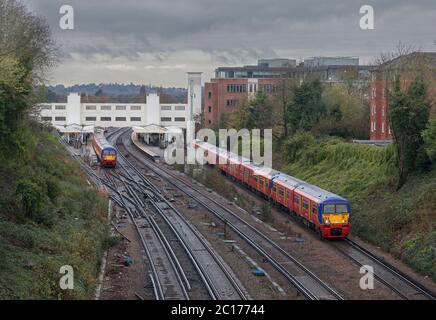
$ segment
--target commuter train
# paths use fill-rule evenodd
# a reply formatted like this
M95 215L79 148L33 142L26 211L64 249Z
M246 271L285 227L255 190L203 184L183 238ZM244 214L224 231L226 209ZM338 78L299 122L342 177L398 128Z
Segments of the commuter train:
M345 238L349 233L351 225L350 216L350 202L346 199L296 178L283 173L254 163L248 159L229 152L216 146L203 141L195 140L192 146L198 151L203 152L205 162L216 165L223 173L231 177L248 188L258 193L283 209L297 216L306 225L317 231L321 238Z
M116 167L117 161L117 151L113 146L109 144L104 135L104 130L100 130L93 133L92 145L95 152L102 167Z

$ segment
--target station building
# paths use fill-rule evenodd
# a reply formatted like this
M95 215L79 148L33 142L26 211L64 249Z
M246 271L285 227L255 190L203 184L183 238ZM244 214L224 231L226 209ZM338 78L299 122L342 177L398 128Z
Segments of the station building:
M202 98L201 73L197 72L188 72L188 103L160 103L160 98L158 94L154 93L147 94L145 103L82 103L80 93L72 93L68 95L66 103L44 103L39 105L39 112L38 116L40 121L50 123L61 131L72 126L76 128L81 127L145 127L150 125L154 125L166 127L175 127L186 130L188 121L201 113Z

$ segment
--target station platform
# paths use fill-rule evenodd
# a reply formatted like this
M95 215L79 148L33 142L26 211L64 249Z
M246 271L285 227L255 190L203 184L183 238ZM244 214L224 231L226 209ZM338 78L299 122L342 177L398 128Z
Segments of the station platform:
M139 149L146 154L147 157L158 163L163 159L164 159L164 150L156 146L150 146L146 145L138 140L137 136L134 131L131 135L131 140L134 145Z

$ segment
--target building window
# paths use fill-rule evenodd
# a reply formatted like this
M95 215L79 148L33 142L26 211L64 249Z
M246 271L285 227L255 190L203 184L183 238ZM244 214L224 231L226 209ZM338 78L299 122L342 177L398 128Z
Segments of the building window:
M374 87L372 90L372 98L376 98L376 90Z
M41 117L41 120L44 121L52 121L52 117Z
M125 111L126 110L126 106L118 106L120 105L116 106L116 110L121 111Z
M210 105L208 108L208 112L211 113L212 111L212 107Z
M383 105L382 110L382 116L385 116L385 108Z
M132 106L131 105L130 110L135 111L140 111L141 110L141 106Z
M105 105L106 106L101 106L100 110L105 110L106 111L111 110L111 106Z
M385 133L385 124L386 123L382 122L382 126L381 129L382 133Z
M66 117L55 117L55 121L66 121Z
M240 93L247 92L247 85L245 84L228 84L227 87L227 92L232 93Z
M135 122L140 122L141 121L141 117L132 117L131 116L130 121Z
M64 105L56 105L55 108L55 110L65 110L66 108L66 106Z
M260 90L265 92L268 93L272 93L277 92L278 88L276 85L270 84L265 84L260 86Z
M164 122L171 122L172 120L172 118L170 117L161 117L161 121Z
M173 119L177 122L184 122L185 121L185 117L175 117L175 119Z
M101 117L100 120L101 121L105 122L112 121L111 117Z
M238 106L239 102L239 100L235 99L230 99L226 101L227 106L229 106L233 107Z
M41 110L52 110L52 106L50 105L43 105L42 107L41 105Z
M208 93L208 98L211 99L212 97L212 93L210 90Z
M86 117L85 120L88 121L95 121L98 119L95 117Z
M375 115L376 113L376 105L374 105L376 104L372 105L372 114Z
M175 110L184 111L185 110L185 106L175 106Z
M128 121L126 119L126 117L116 117L115 120L116 121L120 122L124 121Z
M163 105L162 107L161 105L161 110L164 111L168 111L172 110L172 107L171 106Z
M87 105L86 108L86 110L96 110L96 106L92 105Z
M211 120L208 120L208 123L211 124Z

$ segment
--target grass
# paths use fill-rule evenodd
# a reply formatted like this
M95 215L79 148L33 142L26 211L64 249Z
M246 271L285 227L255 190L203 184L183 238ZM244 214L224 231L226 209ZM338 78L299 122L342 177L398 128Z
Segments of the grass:
M101 258L107 242L107 225L106 221L107 199L89 184L80 169L54 137L45 130L37 126L29 126L25 135L32 141L23 141L21 153L14 158L1 155L0 170L0 299L91 299L97 282ZM74 290L61 290L59 284L60 277L59 268L64 265L72 265L74 272ZM20 190L17 185L25 186Z
M436 204L436 170L426 173L418 173L410 177L405 186L399 191L395 191L396 181L395 159L393 146L383 148L349 143L336 139L330 139L317 141L308 134L303 133L295 136L285 143L283 152L285 159L282 171L345 197L352 201L352 233L380 247L401 259L418 271L429 276L436 280L435 250L436 246L436 216L435 212Z

